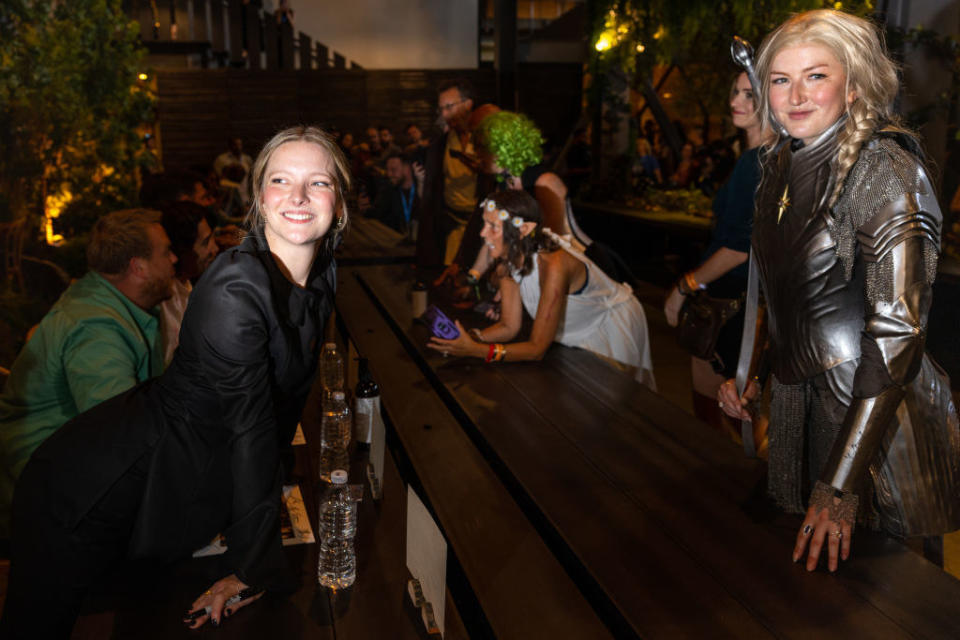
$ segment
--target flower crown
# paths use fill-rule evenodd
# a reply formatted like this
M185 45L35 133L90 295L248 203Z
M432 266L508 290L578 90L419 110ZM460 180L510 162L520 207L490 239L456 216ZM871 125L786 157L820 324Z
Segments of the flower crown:
M504 221L510 219L511 224L518 229L521 227L524 221L522 217L513 215L512 220L509 212L505 209L501 209L496 212L497 207L496 203L492 200L488 198L481 203L481 208L489 212L494 212L495 210L499 220Z

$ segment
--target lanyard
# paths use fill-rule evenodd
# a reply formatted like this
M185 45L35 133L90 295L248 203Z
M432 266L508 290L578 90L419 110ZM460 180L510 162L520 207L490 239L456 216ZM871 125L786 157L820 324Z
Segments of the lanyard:
M408 224L410 222L415 194L415 185L412 185L409 190L409 200L405 195L402 188L400 190L401 202L405 220Z

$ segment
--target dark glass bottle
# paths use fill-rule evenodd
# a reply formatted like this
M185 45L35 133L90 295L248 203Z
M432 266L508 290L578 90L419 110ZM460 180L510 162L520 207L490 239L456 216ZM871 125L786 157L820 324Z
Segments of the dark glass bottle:
M359 360L358 382L355 392L354 431L354 438L357 443L370 444L372 436L374 423L379 420L380 404L380 388L373 378L369 368L369 362L365 357Z

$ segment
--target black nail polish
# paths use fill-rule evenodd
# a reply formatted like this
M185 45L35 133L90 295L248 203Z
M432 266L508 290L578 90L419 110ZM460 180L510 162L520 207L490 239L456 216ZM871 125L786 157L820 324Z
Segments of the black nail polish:
M232 614L232 610L233 609L227 608L224 615L226 616L230 616Z
M212 625L215 627L219 627L219 620L216 618L212 618Z

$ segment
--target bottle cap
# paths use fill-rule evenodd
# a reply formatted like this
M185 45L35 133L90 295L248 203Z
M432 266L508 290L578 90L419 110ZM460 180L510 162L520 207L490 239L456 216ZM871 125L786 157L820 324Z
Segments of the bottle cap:
M332 484L338 485L342 484L346 484L348 478L348 474L346 470L339 469L331 472L330 478Z
M335 400L344 400L345 398L345 393L342 391L334 391L332 394L332 398Z

